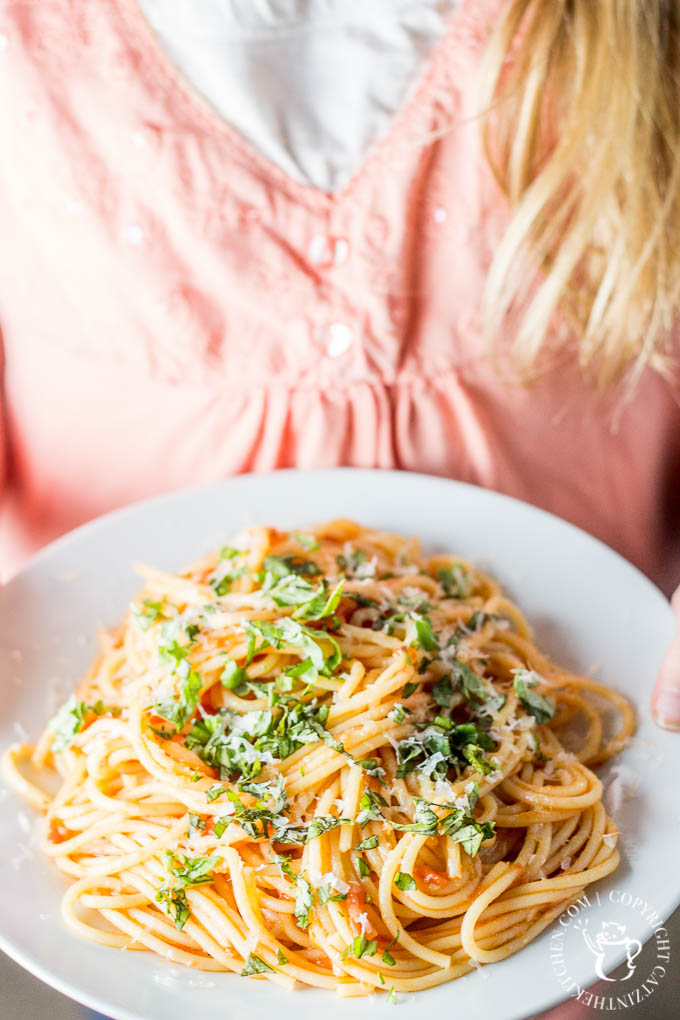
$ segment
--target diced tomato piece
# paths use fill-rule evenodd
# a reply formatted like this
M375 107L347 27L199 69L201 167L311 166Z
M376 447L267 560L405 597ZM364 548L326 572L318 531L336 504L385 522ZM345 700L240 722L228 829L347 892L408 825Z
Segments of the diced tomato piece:
M417 866L414 870L414 877L423 884L432 888L442 888L449 884L450 880L449 876L445 873L422 866Z
M370 921L367 914L367 906L363 887L358 883L352 882L347 893L347 907L350 925L351 930L355 936L362 934L362 925L361 916L366 914L367 918L367 922L364 926L363 933L369 940L376 938L377 932Z
M56 844L64 842L70 838L75 834L72 830L67 829L58 819L51 819L48 831L48 839L51 843Z

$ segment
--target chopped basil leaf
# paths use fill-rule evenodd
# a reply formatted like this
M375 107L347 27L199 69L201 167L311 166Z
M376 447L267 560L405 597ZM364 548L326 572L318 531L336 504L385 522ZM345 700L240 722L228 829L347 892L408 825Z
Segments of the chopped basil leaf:
M439 706L447 708L450 706L452 695L452 688L450 676L444 676L432 687L431 692L435 701Z
M167 904L168 912L174 919L177 929L181 931L190 915L185 891L186 887L194 886L211 882L212 878L211 872L220 859L211 857L183 858L176 857L169 851L165 851L169 866L168 871L176 880L175 888L164 886L159 889L156 895L156 902ZM181 862L176 865L175 860Z
M312 839L343 824L351 823L351 819L341 818L330 816L317 816L307 823L302 825L286 826L278 829L273 837L275 841L283 844L302 845L307 843Z
M337 607L341 597L344 580L340 580L329 595L327 589L323 587L294 611L293 617L297 619L304 619L308 621L316 621L332 615Z
M178 731L182 729L185 724L195 712L199 702L203 681L202 677L193 670L189 670L184 677L180 675L178 694L154 705L154 712L170 722L174 723Z
M226 790L227 796L234 807L234 813L231 819L241 826L246 833L254 838L268 837L270 826L276 828L286 824L287 819L281 813L287 805L284 781L280 775L275 783L240 783L240 789L259 798L254 806L246 806L234 790Z
M460 843L467 854L472 857L476 855L483 841L489 838L493 835L494 827L492 822L486 822L482 824L474 823L465 825L449 834L451 839L455 842Z
M535 731L531 731L529 735L534 744L534 756L538 761L545 762L552 760L550 756L548 756L543 752L540 740Z
M388 713L388 718L392 719L397 725L401 725L405 720L407 712L411 711L406 709L400 704L395 704L393 708Z
M168 871L177 879L180 887L193 886L212 882L212 871L221 859L217 857L201 857L191 858L186 856L174 858L176 857L169 851L165 851L170 863ZM173 864L175 859L181 862L180 864Z
M329 885L325 883L319 887L318 891L319 901L321 905L325 905L328 902L339 902L347 899L347 893L337 893L333 894Z
M393 947L398 941L398 933L386 947L382 955L382 961L389 966L395 966L396 962L390 951Z
M358 874L362 878L368 877L371 873L371 869L363 857L356 855L354 859Z
M384 770L378 763L377 759L355 759L355 764L361 767L368 775L378 779L384 786L385 784L383 778L384 774Z
M368 941L364 934L360 934L353 941L350 948L353 955L358 959L364 956L374 956L377 951L377 940Z
M158 618L162 615L163 605L163 601L153 601L149 599L145 599L142 604L142 609L134 603L130 603L130 608L136 619L139 626L144 630L148 630Z
M284 855L274 854L274 861L279 864L280 869L283 875L288 878L291 882L295 882L296 878L295 874L290 864L291 858L289 855Z
M300 649L310 661L309 672L315 680L318 674L330 676L340 663L342 656L336 640L327 632L310 628L289 617L285 617L277 621L248 621L244 628L251 633L256 632L261 635L270 646L277 649L283 648L289 645ZM319 642L321 640L328 641L332 648L331 656L325 657Z
M401 695L405 700L412 695L418 688L419 684L417 683L407 682L402 691Z
M438 818L427 801L421 798L413 798L415 805L414 822L409 824L404 824L392 823L392 827L400 831L407 831L426 834L433 835L437 832Z
M289 962L288 958L286 957L280 949L277 949L277 966L286 966Z
M354 575L361 564L367 560L367 553L363 550L353 550L347 555L341 554L336 557L336 561L339 567L349 575Z
M482 708L478 710L480 713L495 717L504 706L507 700L506 695L502 694L488 696Z
M379 840L377 834L372 836L368 837L357 844L352 848L355 850L367 850L377 848Z
M461 692L468 701L475 699L481 702L486 701L486 695L481 677L465 664L454 660L452 671L453 679Z
M192 836L198 831L205 829L205 819L196 814L190 813L189 816L188 836Z
M428 617L413 614L417 637L415 642L416 646L426 651L433 651L438 649L439 645L436 637L432 629L431 623Z
M163 886L156 894L156 901L160 903L166 903L169 915L173 918L176 927L178 931L182 931L183 928L190 916L190 910L187 901L184 888L172 889Z
M313 905L313 897L310 884L302 876L298 876L296 880L295 916L299 927L305 930L309 925L309 913Z
M296 532L292 532L290 537L300 545L307 551L313 551L319 549L319 543L316 538L312 535Z
M217 819L214 824L214 833L217 838L221 837L228 826L234 820L232 816L225 816Z
M401 594L397 596L396 602L400 605L413 610L419 613L427 613L432 609L432 605L420 594L416 596L412 596Z
M534 717L539 724L545 723L554 717L556 709L554 703L549 699L537 694L533 690L540 678L532 671L526 670L518 670L514 679L513 687L525 709Z
M230 592L234 580L245 574L247 567L244 565L236 566L230 565L230 561L240 554L238 550L230 550L231 555L221 558L215 570L209 579L210 586L218 597L224 596Z
M250 953L241 972L241 976L250 976L255 974L268 973L274 973L274 970L264 961L260 957L253 953Z
M473 857L478 851L482 842L493 835L495 828L494 822L488 822L478 823L472 816L461 809L451 805L445 805L452 808L451 812L440 819L439 830L441 834L449 836L453 841L461 844L468 855ZM468 795L469 812L472 811L478 799L478 792L476 784Z
M479 746L468 744L463 749L463 754L467 761L479 772L485 775L491 774L497 768L496 763L490 761L483 757L482 750Z
M49 724L49 728L55 733L51 748L53 753L59 753L66 749L72 742L74 736L82 730L86 714L91 712L99 716L108 713L115 715L120 714L120 708L107 706L100 700L90 706L83 701L79 701L72 695L60 708Z
M387 806L387 801L378 793L367 788L362 795L359 804L359 812L356 819L362 829L372 820L383 819L383 814L381 808Z
M397 778L402 778L417 769L428 776L441 779L445 778L450 768L455 768L462 771L470 760L464 752L467 745L472 744L479 749L493 750L497 744L488 736L483 727L483 719L476 723L462 723L453 725L448 729L449 720L444 717L438 717L439 726L430 725L399 742L397 746ZM494 771L491 766L488 771Z
M305 744L321 741L338 752L344 753L343 745L325 727L329 711L328 704L318 705L315 699L305 704L290 696L276 694L273 684L269 684L271 709L240 714L222 708L215 714L203 713L186 736L185 745L196 752L203 761L220 770L220 778L231 778L238 773L247 778L254 778L262 768L263 761L284 760Z
M277 580L270 574L265 575L263 590L267 592L278 606L293 605L297 606L308 601L315 595L316 589L305 579L294 573L290 573Z
M227 689L234 690L241 686L247 679L246 671L235 662L235 660L228 658L220 676L220 680L223 687Z
M403 891L409 891L417 888L416 883L412 876L406 873L398 872L394 880L396 886Z
M438 572L438 579L444 590L447 597L460 599L465 598L470 594L470 577L468 572L463 568L461 564L454 564L453 566L441 568Z
M270 555L264 558L263 567L265 574L280 579L290 574L296 574L302 576L317 576L322 572L317 564L312 560L293 553L287 553L281 556Z
M219 784L215 784L206 791L206 797L209 804L222 796L227 794L227 789L223 786Z

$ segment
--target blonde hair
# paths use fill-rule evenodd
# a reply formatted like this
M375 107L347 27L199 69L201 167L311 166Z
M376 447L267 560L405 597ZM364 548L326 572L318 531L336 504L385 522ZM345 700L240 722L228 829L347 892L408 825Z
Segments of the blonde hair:
M512 361L527 378L536 373L538 358L557 319L577 338L579 362L585 374L601 389L624 378L634 380L645 366L669 373L670 330L680 305L680 0L511 0L485 54L483 74L484 141L491 169L508 199L512 216L488 273L485 297L486 335L497 338L509 320L513 322Z

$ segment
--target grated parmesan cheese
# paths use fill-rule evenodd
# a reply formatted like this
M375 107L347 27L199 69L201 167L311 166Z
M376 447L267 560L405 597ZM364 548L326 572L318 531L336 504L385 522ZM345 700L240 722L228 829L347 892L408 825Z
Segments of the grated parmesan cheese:
M344 894L348 892L350 887L349 884L342 879L336 876L332 871L321 876L320 881L321 884L328 884L330 888L339 893Z
M604 799L608 812L613 815L619 811L625 801L636 796L640 783L640 778L634 771L624 764L615 764L612 768L607 781Z
M454 645L446 645L439 651L439 658L441 662L447 670L452 669L454 664L457 660L457 647Z
M19 811L17 814L17 819L19 826L24 833L29 834L32 832L32 828L31 821L24 811Z
M16 720L13 724L14 731L18 737L22 742L27 742L29 739L29 734L21 723Z
M434 785L434 796L438 799L445 801L451 801L454 794L453 788L448 781L438 778Z
M357 566L354 572L355 579L362 580L373 579L376 573L378 564L377 556L374 555L372 558L361 563Z
M446 760L444 755L439 751L437 751L426 760L420 767L420 771L429 777L430 777L438 764Z

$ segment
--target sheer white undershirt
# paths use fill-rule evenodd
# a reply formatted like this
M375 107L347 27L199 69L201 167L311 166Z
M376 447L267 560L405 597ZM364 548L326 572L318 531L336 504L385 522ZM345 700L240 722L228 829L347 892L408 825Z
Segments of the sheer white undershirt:
M448 17L460 0L138 0L140 7L170 60L193 87L262 154L283 169L291 178L329 192L338 191L358 167L371 144L382 135L420 77L427 60L446 27Z

